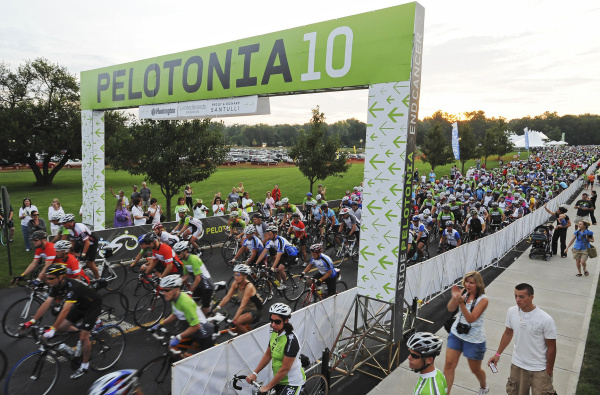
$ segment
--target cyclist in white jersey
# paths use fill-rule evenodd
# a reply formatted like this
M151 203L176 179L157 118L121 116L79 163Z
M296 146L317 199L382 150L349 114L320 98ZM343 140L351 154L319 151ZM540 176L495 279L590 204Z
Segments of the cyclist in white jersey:
M417 332L410 337L407 343L409 350L409 358L408 356L409 367L420 376L415 387L413 395L447 395L447 387L446 380L442 372L434 366L435 357L440 354L443 343L443 339L429 332Z
M178 225L170 232L174 234L178 233L183 240L187 240L189 236L190 243L194 246L197 251L199 248L195 241L203 236L203 228L202 223L200 220L188 215L187 214L186 207L178 208L178 215L180 219Z

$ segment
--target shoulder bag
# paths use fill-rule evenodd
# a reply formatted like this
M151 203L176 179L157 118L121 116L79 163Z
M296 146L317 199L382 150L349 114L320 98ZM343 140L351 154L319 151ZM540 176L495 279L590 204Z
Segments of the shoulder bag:
M598 254L596 247L592 245L591 244L588 239L588 249L587 247L588 256L591 258L595 258L599 255ZM587 238L587 235L586 236Z
M456 318L456 314L457 315L460 309L460 307L451 313L450 319L449 317L444 323L444 328L449 334ZM471 314L475 306L475 303L478 297L478 295L477 294L472 303L470 310ZM467 300L468 298L468 293L467 295L466 292L466 289L463 289L463 295L466 295Z

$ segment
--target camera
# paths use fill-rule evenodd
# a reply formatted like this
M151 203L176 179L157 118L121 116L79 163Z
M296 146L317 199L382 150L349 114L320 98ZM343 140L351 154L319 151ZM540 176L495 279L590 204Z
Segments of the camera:
M463 323L458 323L456 327L456 330L458 334L468 334L471 328L471 326Z

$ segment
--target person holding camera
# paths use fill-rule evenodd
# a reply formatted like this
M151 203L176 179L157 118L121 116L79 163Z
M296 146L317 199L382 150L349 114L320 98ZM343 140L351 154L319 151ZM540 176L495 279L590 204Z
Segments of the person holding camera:
M486 342L484 328L484 319L485 311L488 306L488 300L485 294L485 286L481 274L475 270L465 274L462 283L465 292L461 292L460 288L455 284L452 288L452 297L447 306L449 311L459 310L450 331L447 342L446 360L443 372L447 382L449 395L453 384L456 370L461 353L467 358L470 369L480 383L479 395L485 395L489 393L489 386L487 385L485 372L481 367L486 349Z

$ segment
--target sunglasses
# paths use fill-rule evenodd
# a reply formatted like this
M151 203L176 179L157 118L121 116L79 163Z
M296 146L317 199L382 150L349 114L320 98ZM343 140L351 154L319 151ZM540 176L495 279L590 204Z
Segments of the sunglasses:
M410 352L410 356L414 359L419 359L423 356L419 355L418 355L412 352Z
M283 322L283 320L279 319L273 319L271 318L269 319L270 323L273 323L277 325L281 325Z
M167 293L173 290L173 288L164 288L159 291L164 294L165 293Z
M32 214L32 216L39 216L39 214Z
M46 280L48 281L52 281L57 279L59 277L48 277L47 275Z

